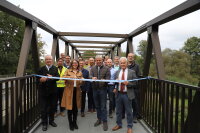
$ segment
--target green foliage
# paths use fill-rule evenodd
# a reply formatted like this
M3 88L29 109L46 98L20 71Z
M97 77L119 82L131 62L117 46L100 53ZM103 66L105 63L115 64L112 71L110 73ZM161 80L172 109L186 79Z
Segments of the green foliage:
M196 76L196 77L200 78L200 38L196 37L192 37L188 39L187 40L184 44L184 47L182 49L184 52L190 55L192 60L191 61L191 68L190 72L191 74Z
M147 46L147 41L145 40L141 40L139 43L139 45L137 49L137 53L142 57L143 60L145 58Z
M0 11L0 74L2 75L15 74L16 72L17 67L19 58L19 56L21 49L25 27L25 22L22 20L12 16ZM38 36L38 42L39 56L43 56L45 53L43 46L47 44L41 40L42 38L40 34ZM29 54L27 66L26 73L32 73L33 71L33 57ZM31 50L30 48L30 52L31 54Z
M95 58L96 54L94 51L84 51L83 55L82 53L83 59L87 59L91 57ZM88 57L83 57L86 56Z
M0 74L14 74L16 71L16 67L18 63L18 60L21 46L23 37L24 29L24 21L9 15L3 12L0 12Z
M196 85L198 84L198 77L200 74L200 55L199 57L200 51L200 47L199 49L200 42L198 38L194 37L193 38L189 38L186 42L184 46L181 50L172 50L168 48L162 51L162 53L164 64L166 76L167 81L168 80L189 84ZM135 58L136 62L140 65L141 72L143 71L144 65L144 59L146 54L147 42L148 41L143 40L139 42L138 50L137 51L139 55L138 54ZM157 77L156 67L154 55L153 55L151 61L149 75L153 77Z

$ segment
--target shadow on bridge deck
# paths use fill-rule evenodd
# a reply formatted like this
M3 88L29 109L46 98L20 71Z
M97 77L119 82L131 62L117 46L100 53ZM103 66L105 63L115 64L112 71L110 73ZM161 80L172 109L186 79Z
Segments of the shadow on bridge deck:
M116 124L116 118L114 113L113 118L108 118L108 131L103 131L102 126L103 125L97 126L99 127L94 127L94 124L96 120L96 113L94 113L86 112L86 113L85 117L80 117L80 111L78 117L77 121L78 121L77 123L79 127L79 129L78 130L70 131L69 128L68 119L66 115L65 117L59 116L55 118L55 122L57 123L58 127L51 127L49 124L47 132L45 133L112 133L125 133L127 132L127 128L126 126L127 124L126 119L127 118L123 119L123 128L118 130L119 131L112 131L112 129ZM141 124L139 121L138 123L134 124L133 128L133 132L136 133L149 133ZM39 133L43 132L42 129L41 125L32 133ZM65 113L67 113L66 111Z

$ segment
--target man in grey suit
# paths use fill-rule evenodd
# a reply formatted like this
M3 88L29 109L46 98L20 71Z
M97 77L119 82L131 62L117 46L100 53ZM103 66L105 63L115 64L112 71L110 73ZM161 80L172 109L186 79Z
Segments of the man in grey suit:
M127 129L128 127L127 133L132 133L133 119L132 109L131 104L133 98L134 100L135 96L135 95L133 87L136 84L132 81L130 82L126 80L131 80L136 78L136 76L135 71L132 70L127 68L127 58L123 57L121 57L120 60L120 65L121 69L116 72L116 79L120 80L124 80L125 81L116 85L116 87L113 92L115 93L116 97L116 113L117 119L116 121L117 125L111 130L115 131L121 128L122 128L122 106L126 107L125 108L125 110L127 117Z

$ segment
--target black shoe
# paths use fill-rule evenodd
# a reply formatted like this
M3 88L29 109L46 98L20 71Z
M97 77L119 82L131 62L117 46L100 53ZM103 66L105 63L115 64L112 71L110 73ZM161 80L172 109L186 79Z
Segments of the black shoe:
M71 131L75 130L74 129L74 126L71 122L69 125Z
M137 119L135 117L133 120L133 123L137 123Z
M54 122L50 122L49 125L51 125L53 127L57 127L57 124Z
M95 123L94 125L95 127L101 124L101 121L98 119Z
M46 125L42 125L42 129L43 131L47 131L47 125L45 124Z
M103 130L106 131L108 130L108 126L107 122L103 122Z
M78 126L76 122L73 122L74 129L78 129Z

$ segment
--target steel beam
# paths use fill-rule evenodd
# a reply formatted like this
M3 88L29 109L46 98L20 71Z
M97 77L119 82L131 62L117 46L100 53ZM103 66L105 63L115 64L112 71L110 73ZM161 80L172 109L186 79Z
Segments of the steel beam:
M57 51L58 45L57 47L58 43L58 36L54 35L53 36L53 42L52 46L51 55L53 59L53 64L55 61L55 57L57 53Z
M79 50L78 48L78 51L87 51L100 52L109 52L111 50L81 50L83 49Z
M71 52L71 59L74 59L74 47L72 47Z
M73 45L77 48L106 48L110 49L114 47L111 46L87 46L77 45Z
M132 41L132 37L130 37L129 39L128 37L127 43L126 56L127 57L129 53L133 53L133 48Z
M65 55L69 55L69 43L67 42L65 42Z
M121 57L121 44L118 44L117 51L117 56Z
M61 36L79 36L94 37L105 37L120 38L124 38L128 37L128 34L120 34L106 33L92 33L78 32L58 32L58 35Z
M152 55L153 47L151 37L150 33L149 35L148 33L147 44L146 54L144 58L145 58L144 62L143 75L144 76L148 76L149 74L150 66Z
M59 50L60 52L59 47L59 39L57 39L57 43L56 54L56 60L60 57L59 52L60 54Z
M32 55L34 66L34 72L37 73L38 73L38 68L40 68L39 54L38 45L37 34L37 30L34 30L33 33L31 45L32 47Z
M158 31L158 27L150 27L150 28L152 31L151 36L153 48L155 55L156 65L158 77L159 79L164 80L165 78L165 72L163 60L161 50L159 38Z
M113 61L114 57L114 48L112 48L110 52L111 54L111 58Z
M24 76L25 71L28 58L30 48L32 39L33 32L32 23L27 21L26 20L25 33L24 31L24 36L22 44L21 49L19 60L16 74L16 77Z
M69 43L85 43L98 44L116 44L119 42L111 41L93 41L79 40L68 40Z

